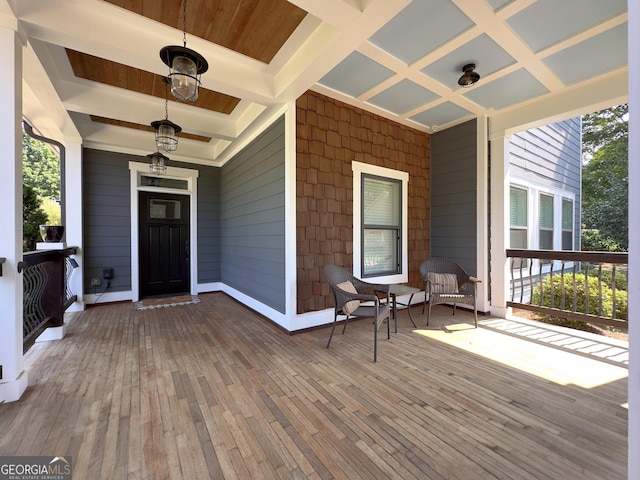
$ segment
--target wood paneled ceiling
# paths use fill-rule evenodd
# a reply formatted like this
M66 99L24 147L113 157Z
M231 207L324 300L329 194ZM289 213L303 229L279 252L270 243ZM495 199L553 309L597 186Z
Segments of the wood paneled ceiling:
M264 63L269 63L298 26L305 16L307 12L285 0L191 0L187 1L186 29L187 33L255 59ZM179 30L183 29L184 22L183 9L183 1L169 0L105 0L105 1ZM182 35L171 40L171 44L182 45Z
M167 85L164 80L165 77L149 72L84 53L69 49L65 49L75 76L81 78L164 99L165 95L170 101L176 100L169 92L167 96ZM227 114L231 114L241 99L232 96L201 88L198 99L192 105L212 111Z

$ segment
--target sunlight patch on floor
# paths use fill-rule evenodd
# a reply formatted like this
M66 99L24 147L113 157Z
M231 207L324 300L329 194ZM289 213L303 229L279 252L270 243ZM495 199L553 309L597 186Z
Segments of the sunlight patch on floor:
M481 328L475 328L468 324L447 325L440 330L413 330L418 334L470 352L562 385L574 384L584 388L593 388L610 382L628 377L628 369L587 357Z

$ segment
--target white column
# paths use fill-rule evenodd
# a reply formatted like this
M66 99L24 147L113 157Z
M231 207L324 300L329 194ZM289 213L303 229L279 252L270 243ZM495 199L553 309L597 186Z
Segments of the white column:
M78 138L65 138L65 224L66 241L68 246L78 247L77 255L71 256L79 263L79 268L74 269L69 281L71 291L77 295L77 301L69 307L68 312L84 310L83 289L84 282L83 277L83 247L82 224L83 215L82 204L82 140Z
M509 276L506 250L509 246L509 140L505 135L491 136L491 170L490 174L491 202L491 233L490 237L491 267L491 314L505 318L508 311L506 304L509 291Z
M490 285L489 278L489 240L490 236L488 223L489 215L489 179L488 174L489 170L488 123L488 119L485 115L477 118L477 183L476 187L477 193L477 209L476 213L477 233L476 269L477 275L482 281L478 286L478 310L485 312L490 311L489 292Z
M0 161L2 172L0 176L0 206L2 204L0 246L0 257L5 257L6 261L3 265L3 274L0 278L0 303L2 310L0 317L0 366L2 375L0 379L0 401L14 401L19 399L28 385L27 374L23 366L23 291L22 274L17 273L17 265L22 259L22 210L22 136L21 132L22 112L22 55L23 43L17 34L17 22L15 28L0 25L0 64L3 70L0 80L0 140L4 153Z
M640 480L640 409L640 323L640 264L640 188L640 166L637 161L640 157L640 87L638 80L640 73L640 31L637 27L640 23L640 2L628 0L628 24L637 26L628 30L629 98L630 111L629 130L629 204L629 244L628 311L630 354L628 391L629 399L628 452L628 479L633 480Z

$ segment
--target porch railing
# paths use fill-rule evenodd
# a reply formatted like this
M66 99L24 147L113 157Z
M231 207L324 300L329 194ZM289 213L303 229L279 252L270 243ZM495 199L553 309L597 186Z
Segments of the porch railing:
M628 253L621 253L508 249L507 254L510 266L510 298L506 306L532 311L545 315L624 329L628 329L627 310L627 285Z
M76 253L76 247L70 247L60 250L48 250L28 252L23 255L23 260L18 265L18 271L23 273L23 351L26 352L33 344L39 335L47 328L63 325L63 314L78 297L69 289L69 279L74 268L78 265L70 256Z

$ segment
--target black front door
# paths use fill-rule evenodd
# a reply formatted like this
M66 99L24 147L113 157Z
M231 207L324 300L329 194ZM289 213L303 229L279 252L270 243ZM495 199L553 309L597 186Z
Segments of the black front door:
M140 298L186 293L190 292L189 271L189 197L184 195L147 192L139 192L139 246Z

